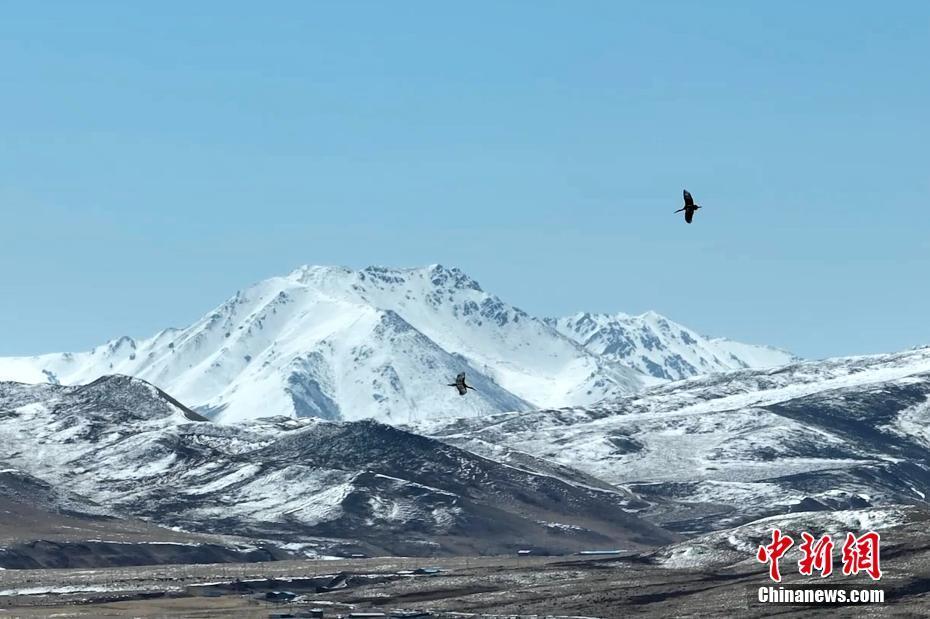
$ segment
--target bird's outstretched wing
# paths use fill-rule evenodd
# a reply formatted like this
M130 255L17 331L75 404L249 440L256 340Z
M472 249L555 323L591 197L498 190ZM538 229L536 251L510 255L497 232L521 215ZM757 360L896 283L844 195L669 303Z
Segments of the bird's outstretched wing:
M694 202L692 197L689 191L685 189L683 192L684 201L686 206L693 206Z
M692 218L694 213L694 209L687 209L685 212L685 219L688 224L692 223Z

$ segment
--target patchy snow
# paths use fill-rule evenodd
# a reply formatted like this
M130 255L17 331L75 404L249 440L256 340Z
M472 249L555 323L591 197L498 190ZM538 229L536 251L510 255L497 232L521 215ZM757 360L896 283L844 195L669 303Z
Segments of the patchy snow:
M551 529L565 531L587 531L588 529L577 525L555 522L537 521L537 523Z
M247 480L255 476L260 470L260 465L254 463L245 465L233 472L218 478L208 483L196 488L189 489L187 494L206 494L226 488L231 485Z
M802 532L807 532L817 537L827 534L831 535L835 542L849 532L859 534L872 529L881 533L907 522L913 508L902 506L828 512L803 512L763 518L732 529L711 533L661 549L653 555L659 565L669 568L702 568L719 567L746 561L755 561L755 554L760 544L770 542L772 530L777 527L785 534L797 536ZM792 556L798 552L797 543L789 552Z
M428 419L411 425L413 430L504 462L519 454L575 469L646 497L663 497L693 511L698 520L682 526L684 531L707 530L708 526L730 525L774 511L796 510L802 501L808 508L839 509L877 503L923 501L929 489L922 477L905 469L929 444L930 347L899 353L799 363L776 369L740 370L673 382L593 406L491 415L480 419Z
M908 381L912 376L930 373L930 347L905 353L803 363L776 370L741 371L675 382L593 407L500 414L477 419L431 419L412 424L413 430L475 448L480 453L489 451L484 445L505 446L582 470L614 483L670 481L684 477L690 480L753 481L778 473L804 472L874 460L873 453L856 454L859 458L816 457L806 446L843 447L848 439L831 431L770 412L763 407L812 395L896 381ZM901 432L924 436L920 425L930 409L922 406L903 412L896 426ZM779 457L759 458L767 450L773 450Z
M66 585L68 586L50 587L23 587L15 589L10 589L0 590L0 596L18 596L39 595L58 594L81 593L114 592L118 591L133 590L133 587L129 586L121 587L117 585L100 586L98 585Z
M893 424L885 427L896 433L906 436L914 437L921 441L924 445L930 448L930 400L920 404L909 408L898 415Z

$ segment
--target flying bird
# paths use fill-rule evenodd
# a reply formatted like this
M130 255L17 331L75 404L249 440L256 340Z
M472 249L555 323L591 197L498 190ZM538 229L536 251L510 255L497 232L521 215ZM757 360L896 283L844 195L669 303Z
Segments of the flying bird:
M695 211L701 207L695 203L689 191L685 189L683 192L685 206L674 213L685 211L685 220L688 224L692 223L692 219Z
M448 386L456 387L460 396L466 395L468 389L476 390L474 388L466 384L465 379L465 373L461 371L456 377L454 383L448 384Z

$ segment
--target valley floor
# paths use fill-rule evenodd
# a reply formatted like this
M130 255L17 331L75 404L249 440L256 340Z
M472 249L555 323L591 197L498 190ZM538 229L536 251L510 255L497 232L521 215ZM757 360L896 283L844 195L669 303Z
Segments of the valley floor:
M138 567L89 570L8 570L0 573L0 616L31 617L268 617L271 613L323 608L327 617L347 616L351 612L389 611L396 609L429 610L434 617L473 616L561 616L612 618L636 616L750 617L779 615L793 617L925 616L930 601L930 539L917 527L901 530L883 554L886 576L877 584L866 578L847 579L834 576L820 583L825 586L850 586L885 589L886 603L863 606L819 607L761 605L754 601L758 587L769 585L764 566L749 560L724 569L663 569L636 557L497 557L426 559L366 559L331 561L285 561L268 563ZM299 604L275 605L259 599L269 590L287 590L301 595ZM348 588L316 594L316 585L341 571L350 574ZM437 574L398 573L428 567L441 568ZM804 583L793 572L785 576L785 584ZM238 578L243 582L237 592L228 584Z

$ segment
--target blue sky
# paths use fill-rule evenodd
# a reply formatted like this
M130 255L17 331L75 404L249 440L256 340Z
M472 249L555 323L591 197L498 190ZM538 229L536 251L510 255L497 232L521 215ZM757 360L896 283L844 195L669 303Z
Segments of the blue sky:
M250 282L309 264L418 266L436 262L463 268L490 291L538 316L583 310L638 313L651 308L705 333L781 346L810 357L888 351L930 342L930 4L845 2L300 2L244 3L3 2L0 23L0 262L0 355L80 350L122 334L146 336L166 326L184 326ZM689 227L675 214L685 186L706 206Z

